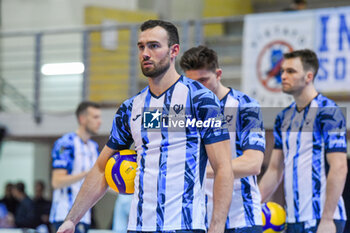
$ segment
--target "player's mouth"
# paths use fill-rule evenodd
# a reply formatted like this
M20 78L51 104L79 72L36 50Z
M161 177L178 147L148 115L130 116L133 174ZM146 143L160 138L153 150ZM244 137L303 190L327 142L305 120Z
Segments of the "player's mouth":
M142 63L143 67L145 68L153 66L153 62L147 61L146 61Z

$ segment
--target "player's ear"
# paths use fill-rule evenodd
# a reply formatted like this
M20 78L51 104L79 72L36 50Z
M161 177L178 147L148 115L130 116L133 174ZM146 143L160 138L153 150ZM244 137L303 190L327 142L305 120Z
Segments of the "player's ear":
M218 80L221 80L222 73L222 69L218 68L217 68L215 72Z
M86 120L86 114L80 114L78 118L78 123L81 125L85 124Z
M175 44L170 47L171 58L175 58L179 53L180 48L179 45L180 44Z
M314 73L312 71L308 71L306 74L306 80L304 80L308 83L309 83L313 82L314 78Z

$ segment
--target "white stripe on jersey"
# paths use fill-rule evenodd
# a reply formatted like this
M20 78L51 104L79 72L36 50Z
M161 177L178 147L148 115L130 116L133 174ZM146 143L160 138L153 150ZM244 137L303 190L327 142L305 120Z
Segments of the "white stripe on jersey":
M305 119L305 123L306 121L310 122L307 127L303 127L302 132L300 135L300 141L299 154L308 156L299 156L297 168L297 174L304 174L298 176L298 180L299 194L302 197L308 196L311 197L313 192L312 189L314 187L304 180L312 180L312 160L313 148L308 145L313 145L313 127L314 121L311 121L311 119L315 119L317 112L313 110L317 107L316 102L312 102L310 106L311 110L308 113ZM305 219L313 219L312 212L313 214L312 204L306 199L299 199L299 208L300 212L308 213L305 215ZM302 122L303 114L300 114L301 116L300 122ZM323 176L322 179L326 179ZM323 160L323 156L321 159Z
M135 97L133 104L133 108L131 112L130 124L131 126L130 127L134 136L133 138L135 143L135 151L139 151L143 149L136 146L137 145L142 145L142 139L141 130L137 130L137 127L141 127L139 126L142 125L142 118L143 110L145 103L145 96L147 95L147 91L146 91ZM139 186L137 185L139 182L140 167L138 165L137 170L137 174L135 178L134 185L135 183L134 191L134 195L132 200L131 205L129 216L137 216L137 212L138 196L135 194L139 193ZM137 224L136 222L137 218L135 217L129 217L129 221L128 225L136 226ZM140 156L137 156L137 163L140 164Z
M296 146L290 146L292 145L296 145L296 141L297 139L298 133L295 128L293 129L294 128L287 130L282 130L282 134L287 136L287 134L289 139L288 141L284 141L285 144L283 148L285 149L285 148L289 147L289 153L287 150L285 153L286 156L284 157L285 165L285 173L288 174L293 174L293 156L296 152ZM285 197L287 204L287 212L291 214L290 216L294 216L294 193L289 190L285 189ZM294 187L293 186L293 175L288 175L290 176L285 176L285 187ZM294 114L290 114L290 117L289 122L293 121L293 119L298 118Z
M172 177L167 177L167 181L176 180L177 184L175 186L173 182L166 182L166 196L173 198L166 202L164 217L164 225L169 226L181 226L181 215L174 215L174 213L180 213L182 206L182 196L184 184L184 180L177 179L177 177L184 177L185 166L185 162L180 163L177 161L185 161L186 159L186 141L178 141L178 140L187 136L185 131L176 132L168 131L168 137L169 145L180 145L175 148L169 148L168 152L168 156L167 163L168 163L167 170L168 168L167 174L172 174ZM174 90L173 94L173 98L170 105L170 110L174 109L173 108L174 104L182 104L186 107L186 103L188 92L186 87L182 85L177 85ZM175 113L171 112L170 115Z

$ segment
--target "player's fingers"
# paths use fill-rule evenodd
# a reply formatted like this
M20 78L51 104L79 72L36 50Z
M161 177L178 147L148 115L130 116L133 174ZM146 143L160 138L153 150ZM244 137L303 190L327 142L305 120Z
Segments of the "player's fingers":
M75 227L73 222L69 221L65 221L59 228L57 232L58 233L74 233L74 231Z

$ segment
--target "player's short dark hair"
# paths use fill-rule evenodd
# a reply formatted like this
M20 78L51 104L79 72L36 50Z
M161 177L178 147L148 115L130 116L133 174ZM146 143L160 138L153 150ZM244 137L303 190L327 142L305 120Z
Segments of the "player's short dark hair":
M313 74L314 72L314 77L315 77L319 68L319 62L316 53L309 49L304 49L300 50L296 50L289 53L285 53L284 55L284 59L297 58L298 56L301 60L304 70L307 71L312 70Z
M15 184L14 187L16 189L20 192L23 193L25 193L25 184L23 182L19 182Z
M189 70L206 69L215 72L218 67L219 67L217 53L213 50L205 46L201 45L200 46L191 48L184 53L180 61L180 65L183 70L185 71Z
M169 47L175 44L180 44L179 39L178 31L175 25L169 22L161 20L147 20L149 21L145 21L140 27L140 30L143 31L154 28L154 27L159 26L166 30L168 35L168 45Z
M77 118L78 118L78 120L80 115L85 113L89 107L91 107L95 108L100 109L100 105L98 103L90 101L84 101L80 103L77 108L75 113Z

